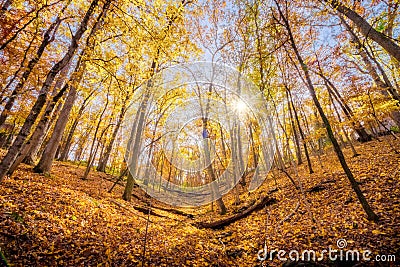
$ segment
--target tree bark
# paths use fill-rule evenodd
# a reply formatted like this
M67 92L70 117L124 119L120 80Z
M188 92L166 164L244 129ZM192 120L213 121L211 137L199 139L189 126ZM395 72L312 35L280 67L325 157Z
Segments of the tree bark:
M353 120L354 116L353 112L351 109L340 94L338 90L330 80L323 74L321 69L320 68L320 73L316 73L324 80L324 83L328 91L330 91L332 95L337 101L344 113L351 123L355 132L356 132L359 137L360 142L367 142L372 140L371 136L369 135L359 121L355 121Z
M75 162L80 162L83 154L86 148L86 144L88 141L88 139L93 129L93 126L90 125L90 123L88 123L85 130L81 136L79 138L76 145L77 145L77 148L75 152L74 159Z
M400 101L400 96L396 90L391 83L387 75L384 70L380 65L378 61L374 58L372 54L368 52L366 48L347 22L341 17L342 24L345 26L347 30L350 34L353 42L358 52L362 59L369 74L374 81L377 87L381 89L381 93L386 97L390 94L393 99ZM396 124L400 126L400 111L393 111L392 116ZM383 77L383 81L378 73L378 68ZM370 59L376 64L376 68L370 60Z
M400 5L399 1L388 0L388 9L387 14L388 20L387 27L385 30L385 34L389 37L393 37L393 33L394 23L398 14L399 14L398 10Z
M353 153L353 157L359 156L359 155L355 149L354 144L353 146L352 142L348 136L348 134L344 127L343 126L341 127L343 134L344 134L346 139L350 146ZM333 99L332 93L329 89L328 92L330 101L333 106L335 113L338 119L339 123L342 123L342 119L339 112L337 107Z
M288 107L289 111L291 125L295 142L295 150L297 158L298 165L301 165L302 163L302 159L300 145L298 134L295 126L292 109L291 106L291 101L289 100L289 96L286 89L286 94L288 103Z
M142 136L145 111L147 107L147 103L150 93L146 93L146 94L142 103L139 111L135 120L135 125L133 125L131 133L130 141L133 142L133 151L135 152L139 149ZM130 172L127 178L127 181L122 198L127 201L131 200L132 191L135 183L133 176L136 173L131 173L137 170L138 156L133 153L131 162L127 162L131 165L129 168ZM168 22L164 31L165 35L166 36L174 22L178 18L177 14L169 17ZM151 65L150 70L153 76L157 70L157 62L160 52L160 48L158 48L156 56ZM184 7L191 2L186 0L181 0L180 4ZM128 142L128 149L130 149L132 143ZM152 84L150 79L148 85ZM127 153L131 153L128 150ZM144 108L142 111L142 106Z
M75 75L73 81L75 88L78 88L84 73L86 70L86 61L81 61L82 59L91 54L95 46L93 38L96 34L104 20L111 5L112 0L107 0L104 5L102 11L97 18L86 40L86 47L82 51L79 57L78 65L76 66ZM74 132L77 126L79 119L87 105L91 96L95 93L94 89L85 100L78 113L78 117L74 121L67 138L63 151L61 155L61 160L66 160L67 158Z
M7 97L4 97L4 96L9 88L19 76L20 72L23 71L26 60L27 60L28 54L33 44L36 39L38 32L38 27L36 27L34 34L34 35L31 39L27 47L25 48L23 57L20 64L18 68L14 73L12 77L5 86L2 90L0 94L0 105L2 105L5 101ZM13 92L15 89L14 87L14 89ZM0 125L1 127L1 123Z
M50 172L52 164L54 159L61 140L73 106L75 102L77 94L77 88L79 85L86 69L86 64L84 61L82 64L82 57L87 54L90 54L94 47L94 43L92 42L92 38L95 34L99 27L106 14L111 3L111 0L108 0L104 5L102 11L99 15L88 36L86 42L86 47L79 56L78 62L75 68L74 74L71 79L71 83L70 90L61 112L49 141L46 146L39 162L35 167L34 171L38 173L45 173Z

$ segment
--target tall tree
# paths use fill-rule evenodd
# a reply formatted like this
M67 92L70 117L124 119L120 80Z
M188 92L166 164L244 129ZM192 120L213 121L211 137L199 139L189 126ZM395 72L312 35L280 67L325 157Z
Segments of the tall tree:
M124 119L127 110L127 106L131 97L133 92L131 92L127 91L124 99L123 100L120 112L110 140L107 145L105 149L104 153L100 159L97 168L98 171L105 172L107 164L109 160L112 150L116 137Z
M131 156L129 164L130 175L128 175L126 184L122 198L127 201L131 200L132 191L135 183L134 179L138 166L139 149L142 141L142 136L144 129L146 109L151 96L152 85L153 83L152 78L159 70L159 64L162 60L161 55L166 51L163 49L170 49L173 44L168 40L173 36L174 24L181 21L184 9L191 1L183 0L179 2L179 7L170 6L165 14L166 24L162 25L161 29L154 28L155 31L159 31L159 38L154 45L151 65L147 72L149 79L145 86L146 87L144 95L140 102L137 116L135 116L135 121L131 133L130 139L128 143L128 149L132 150L128 152ZM176 57L177 55L170 54L166 57Z
M93 0L89 8L72 38L67 51L63 58L54 65L48 73L37 98L31 110L15 140L0 164L0 182L2 181L17 157L26 139L29 135L34 124L46 101L48 92L50 87L58 73L67 65L74 55L79 46L79 41L87 29L88 23L98 4L99 0Z
M374 221L378 221L378 217L373 211L361 190L350 169L346 161L342 151L338 142L333 132L332 128L328 119L323 109L319 100L318 100L314 86L312 82L310 73L307 65L304 61L297 47L295 39L294 39L288 17L287 0L285 0L286 8L286 14L284 14L280 5L277 0L274 0L278 10L279 15L282 21L290 40L290 44L303 71L307 82L307 86L308 90L319 113L323 121L328 135L333 145L336 154L343 169L346 174L348 179L362 206L367 215L367 219Z

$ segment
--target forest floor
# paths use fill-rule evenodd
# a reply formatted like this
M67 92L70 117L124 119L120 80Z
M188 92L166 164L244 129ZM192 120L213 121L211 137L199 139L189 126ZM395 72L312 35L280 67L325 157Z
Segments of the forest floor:
M350 149L345 149L346 158L367 199L380 218L378 223L369 222L333 152L329 152L321 156L322 167L317 157L313 157L314 174L309 174L305 163L297 168L298 177L294 169L288 169L289 175L302 184L303 193L297 191L286 175L278 170L272 171L260 189L250 194L240 187L242 204L235 207L233 194L224 197L229 213L222 217L210 205L198 208L180 209L180 214L167 211L167 206L153 201L152 212L148 219L146 196L136 187L134 193L137 197L128 202L121 199L123 187L118 185L112 193L107 192L112 185L111 176L93 171L87 181L80 180L85 168L68 163L56 162L51 174L46 176L33 173L31 166L24 165L10 178L6 178L0 185L0 248L10 266L283 266L294 266L275 257L261 262L256 255L266 246L269 253L272 249L290 251L314 250L319 257L324 250L337 249L337 239L345 239L347 244L342 250L372 251L371 260L377 255L395 255L397 262L363 261L359 263L348 263L347 266L396 266L400 264L400 143L391 137L384 137L382 142L374 141L357 145L359 156L353 158ZM221 229L203 229L198 227L198 222L212 222L239 212L268 194L277 201ZM343 262L331 262L325 253L323 261L317 261L314 266L346 266Z

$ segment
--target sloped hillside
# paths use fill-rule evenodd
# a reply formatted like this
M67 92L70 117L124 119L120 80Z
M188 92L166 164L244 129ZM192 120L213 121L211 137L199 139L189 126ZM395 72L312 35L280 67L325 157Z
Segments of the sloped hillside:
M108 193L114 177L93 171L88 181L81 180L84 169L73 164L57 162L50 177L33 173L30 166L24 165L10 178L5 179L0 186L0 250L10 266L280 266L284 264L291 266L288 262L279 261L275 252L273 260L260 261L257 257L258 252L266 246L268 250L297 250L314 249L320 257L320 252L331 247L337 249L337 239L346 239L346 249L370 250L373 255L395 255L398 264L400 243L400 162L400 144L389 136L381 143L374 141L356 147L361 156L352 158L350 151L345 150L348 161L368 200L380 217L378 224L367 221L364 213L334 155L330 152L321 157L322 166L317 158L313 157L314 174L308 174L306 166L287 168L287 174L277 170L272 171L261 188L250 194L240 187L242 204L235 207L233 195L229 194L224 198L230 212L222 217L210 205L198 208L182 209L167 206L150 199L138 187L134 191L135 198L129 203L121 200L123 186L116 186L112 193ZM217 229L199 227L240 213L253 206L266 196L274 201L234 222ZM331 263L327 257L311 266L344 266L343 263ZM397 263L362 262L362 265L393 266ZM297 191L287 176L291 177L302 187ZM355 262L346 266L355 266Z

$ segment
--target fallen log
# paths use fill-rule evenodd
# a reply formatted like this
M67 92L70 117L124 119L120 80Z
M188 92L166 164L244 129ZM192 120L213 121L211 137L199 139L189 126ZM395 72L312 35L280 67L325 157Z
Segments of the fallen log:
M177 215L179 215L187 217L191 219L194 219L194 215L178 210L172 208L168 208L162 207L158 205L155 203L153 203L152 206L153 209L156 209L164 211ZM150 204L150 200L151 196L144 192L144 197L139 196L132 193L132 196L139 200L140 201L148 205Z
M154 205L153 208L156 209L164 211L177 215L179 215L187 217L191 219L194 219L195 216L192 214L187 213L180 210L178 210L170 208L166 208Z
M168 212L174 214L184 216L190 218L190 219L194 219L194 215L192 214L186 213L182 211L170 208L166 208L158 206L153 204L153 209L156 209ZM132 194L133 197L146 204L148 204L150 203L149 199L150 201L151 196L146 193L143 190L144 196L140 196L133 193ZM110 193L114 186L108 191ZM135 183L135 187L139 187L136 185ZM117 184L120 185L120 183Z
M228 217L214 222L200 222L193 224L198 228L218 229L229 225L234 222L244 218L248 216L252 213L256 211L260 210L267 206L271 205L277 202L276 198L271 198L267 196L260 201L242 212Z

